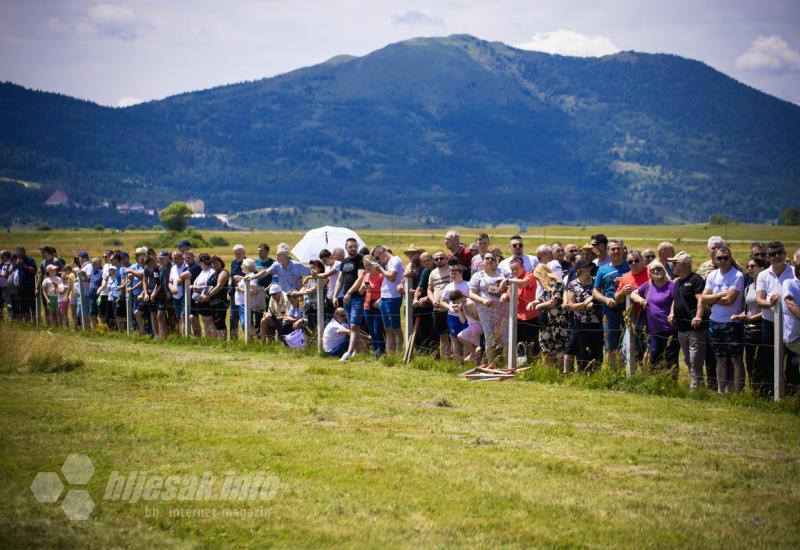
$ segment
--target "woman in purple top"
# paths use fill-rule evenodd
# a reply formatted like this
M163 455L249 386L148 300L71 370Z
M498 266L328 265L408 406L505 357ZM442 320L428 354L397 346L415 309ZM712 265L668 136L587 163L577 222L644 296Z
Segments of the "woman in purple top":
M653 261L648 266L650 281L642 285L631 296L632 300L644 308L649 336L650 362L654 369L656 364L664 360L674 380L678 378L678 365L679 345L676 326L669 322L668 317L672 307L675 283L668 278L665 266L658 261Z

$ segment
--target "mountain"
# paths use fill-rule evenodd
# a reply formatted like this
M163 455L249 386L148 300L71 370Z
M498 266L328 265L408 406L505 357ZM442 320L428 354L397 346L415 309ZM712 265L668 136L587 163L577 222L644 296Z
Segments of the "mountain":
M192 92L122 109L109 108L55 94L29 90L10 83L0 84L0 176L41 183L41 189L15 190L15 196L41 194L60 187L84 202L141 202L148 207L162 207L173 200L201 197L211 211L232 213L276 206L340 206L459 224L515 221L648 223L707 220L710 214L724 214L743 221L774 220L788 204L796 204L800 171L800 107L752 89L699 62L672 55L627 52L596 58L576 58L526 51L464 35L441 38L420 38L393 44L362 57L342 56L276 77Z

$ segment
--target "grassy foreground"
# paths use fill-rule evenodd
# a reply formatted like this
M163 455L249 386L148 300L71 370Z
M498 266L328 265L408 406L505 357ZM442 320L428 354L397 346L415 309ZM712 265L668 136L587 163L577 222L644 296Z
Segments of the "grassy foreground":
M351 546L447 546L800 547L800 416L765 407L744 407L723 398L687 399L588 389L578 385L535 382L471 383L460 380L448 366L436 371L358 361L345 365L323 358L237 344L157 343L115 335L46 334L20 328L0 328L0 544L4 546ZM264 502L130 502L102 500L111 471L178 475L266 470L281 481L274 499ZM39 504L29 489L37 471L57 472L69 453L87 453L96 470L86 488L97 505L88 521L68 521L58 504ZM169 517L173 508L242 512L236 517ZM48 362L55 350L71 361Z

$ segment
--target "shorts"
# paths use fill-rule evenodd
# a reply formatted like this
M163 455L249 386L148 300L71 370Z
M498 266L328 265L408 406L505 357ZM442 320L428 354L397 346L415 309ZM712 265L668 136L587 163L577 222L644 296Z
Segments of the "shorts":
M54 313L58 310L58 297L56 296L49 296L48 294L47 299L47 308L49 312Z
M184 298L177 299L179 298L171 298L172 304L176 318L179 318L183 316L184 306Z
M609 351L615 351L619 349L621 341L622 331L624 320L621 305L616 308L609 308L603 305L603 326L605 333L605 348Z
M69 308L70 303L69 300L63 300L58 302L58 307L61 312L65 314L66 314Z
M153 312L157 311L157 307L150 303L143 300L139 300L137 304L135 311L138 311L145 315Z
M452 338L457 338L460 333L464 331L468 328L468 323L462 323L459 317L454 315L447 315L448 331L451 337Z
M435 310L433 312L433 318L434 334L440 335L449 333L448 318L448 312Z
M211 310L208 302L201 302L192 300L192 315L203 316L211 316Z
M480 323L475 323L471 324L468 324L467 327L458 334L458 338L467 342L471 344L476 347L479 347L481 338L482 329Z
M228 307L227 303L223 301L210 305L211 314L213 321L216 330L221 331L226 330L226 316L228 311Z
M724 357L737 357L741 355L743 350L744 328L741 322L720 323L711 321L709 328L709 338L713 352L715 357L719 358Z
M125 297L121 296L120 298L115 301L115 313L117 318L127 318L127 301Z
M169 303L161 296L156 302L151 305L158 311L166 311L170 309L171 303L171 297Z
M400 310L402 303L402 297L398 297L394 298L380 298L379 307L384 328L400 329Z
M344 307L349 324L354 327L360 325L364 315L364 297L359 295L357 296L351 296L349 303L345 304Z

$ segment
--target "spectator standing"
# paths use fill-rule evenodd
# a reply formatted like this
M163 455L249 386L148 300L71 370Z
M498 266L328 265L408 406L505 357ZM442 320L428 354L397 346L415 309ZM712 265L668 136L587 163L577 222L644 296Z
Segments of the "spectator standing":
M679 344L690 375L690 390L703 385L703 364L705 360L705 350L707 343L708 324L705 315L705 307L699 299L705 287L705 280L692 270L692 258L688 253L682 251L668 260L673 261L673 271L676 277L675 282L674 297L670 320L677 326Z

